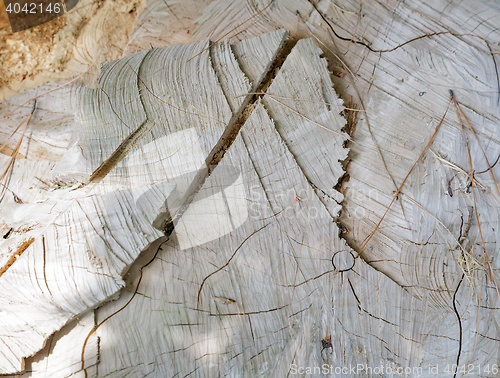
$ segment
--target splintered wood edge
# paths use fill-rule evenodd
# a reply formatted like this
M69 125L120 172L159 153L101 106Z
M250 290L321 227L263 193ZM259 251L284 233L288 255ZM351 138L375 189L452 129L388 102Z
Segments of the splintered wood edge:
M30 238L23 240L16 250L11 256L7 262L4 266L0 268L0 277L14 264L19 256L33 243L35 239L31 236Z
M254 110L259 99L263 97L264 93L272 82L277 72L276 68L280 67L283 64L291 50L291 46L286 41L289 33L284 33L280 46L267 66L259 79L253 86L251 92L247 95L237 111L233 115L219 140L207 157L205 163L205 167L199 171L182 200L180 208L173 218L166 221L162 228L166 235L170 234L201 188L206 180L217 166L238 135L241 129Z

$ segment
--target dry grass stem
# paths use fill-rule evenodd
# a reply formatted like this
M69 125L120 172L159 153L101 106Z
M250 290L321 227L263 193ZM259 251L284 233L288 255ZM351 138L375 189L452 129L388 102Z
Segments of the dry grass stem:
M340 105L333 104L325 102L307 99L296 98L290 97L286 97L278 96L273 94L262 92L249 92L247 93L235 96L236 97L243 97L248 95L249 94L256 94L273 97L273 98L290 100L299 101L303 101L307 102L318 103L350 111L357 112L362 112L362 110L358 109L353 108L355 107L347 107Z
M458 166L448 161L440 156L439 153L436 153L430 149L428 150L440 161L445 165L465 175L470 177L471 175L467 172ZM474 178L474 184L481 188L482 189L487 189L486 187Z
M462 253L457 259L458 263L470 284L474 288L475 286L473 280L473 274L476 266L482 266L478 260L469 252L465 248L463 245L463 242L456 238L448 227L440 220L420 204L408 195L403 194L406 198L425 212L430 216L444 228L456 242L458 248L460 248Z
M355 37L360 23L361 15L361 0L358 0L358 7L357 20L354 32L353 33L349 42L349 44L352 43ZM349 46L348 46L346 51L344 54L344 55L348 52L349 48Z
M351 141L349 142L356 143L348 136L346 136L340 133L330 129L318 123L303 115L291 108L279 101L272 97L269 98L274 101L288 109L295 114L318 126L330 132L340 136L345 139Z
M20 138L17 143L16 147L12 153L11 158L4 170L0 175L0 183L3 187L0 193L0 199L2 199L5 191L7 187L14 165L15 160L18 154L26 131L34 112L34 108L27 120ZM16 129L14 134L24 122L23 120ZM5 143L0 149L5 146ZM4 183L1 182L5 179Z
M470 176L474 206L474 212L481 240L483 252L483 259L479 300L480 304L481 299L486 266L487 264L490 281L494 284L497 294L500 300L500 292L496 283L488 255L486 250L486 246L477 210L476 201L476 194L474 189L473 167L472 158L464 127L458 110L466 120L466 118L461 109L453 94L451 94L451 99L453 100L456 113L462 132L465 142L467 150L470 169ZM481 317L480 319L481 305L478 306L477 326L477 330L474 344L474 348L468 364L472 361L476 351L479 334L480 324ZM466 123L470 126L469 122Z
M460 111L461 114L468 126L468 127L472 133L476 140L482 152L486 162L488 166L488 170L489 170L493 179L498 194L500 195L500 190L495 176L486 154L477 136L466 117L458 103L454 97L453 97L456 108Z
M390 208L397 198L401 190L409 176L418 162L422 157L434 139L442 124L445 118L452 100L451 101L451 97L445 112L445 113L436 128L433 134L427 144L422 151L419 157L417 158L401 184L397 190L391 202L387 208L385 212L379 221L375 228L361 247L358 253L355 258L359 257L370 240L376 232L380 226L388 212Z

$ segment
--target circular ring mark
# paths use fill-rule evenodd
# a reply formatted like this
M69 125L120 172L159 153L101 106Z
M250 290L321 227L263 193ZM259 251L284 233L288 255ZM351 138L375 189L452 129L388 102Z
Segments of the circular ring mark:
M336 271L340 273L346 272L352 270L355 264L355 260L354 256L351 251L343 250L333 253L335 254L332 257L331 262L334 269ZM337 270L337 268L335 265L334 260L337 255L342 252L347 253L351 256L352 260L352 264L349 268L345 269Z
M421 97L425 95L427 93L423 91L421 92L419 92L419 96Z

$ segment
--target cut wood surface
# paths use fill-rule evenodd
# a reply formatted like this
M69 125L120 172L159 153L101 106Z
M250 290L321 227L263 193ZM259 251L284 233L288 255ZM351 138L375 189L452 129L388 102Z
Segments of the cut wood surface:
M173 44L190 42L192 33L195 27L193 21L200 16L200 10L210 3L210 0L172 0L168 1L146 0L80 0L72 2L75 6L66 14L49 22L24 31L13 33L10 27L4 5L0 3L0 49L2 53L0 57L0 90L4 98L18 92L23 89L38 87L50 81L74 78L78 84L95 84L95 80L99 75L99 65L108 60L117 59L125 55L145 49L151 46L158 47Z
M191 44L161 47L176 39L172 28L186 27L182 19L161 21L177 4L148 0L131 33L124 58L102 64L98 89L61 87L55 82L6 99L7 110L26 105L1 119L2 166L14 165L0 204L1 229L0 282L0 373L24 372L23 377L171 377L253 377L320 376L328 366L327 376L366 376L455 377L454 364L473 364L474 376L495 378L500 360L498 217L500 163L498 54L500 35L494 28L500 17L498 4L477 1L400 4L390 1L319 1L215 0L202 11ZM206 170L208 175L172 231L164 227L182 206L182 200L217 145L229 145L221 161ZM245 106L247 97L280 51L287 57L272 71L262 99ZM235 113L242 111L250 116L233 141L219 141ZM13 131L35 109L15 163L10 158L22 129ZM29 98L54 88L35 103Z
M70 78L76 75L81 75L88 71L89 75L80 78L88 82L94 81L98 72L99 64L107 60L119 58L127 44L129 35L139 12L142 7L141 1L123 0L78 0L71 11L51 21L27 30L13 33L10 26L0 29L0 49L2 50L0 76L0 86L4 97L17 92L22 89L35 87L53 80Z

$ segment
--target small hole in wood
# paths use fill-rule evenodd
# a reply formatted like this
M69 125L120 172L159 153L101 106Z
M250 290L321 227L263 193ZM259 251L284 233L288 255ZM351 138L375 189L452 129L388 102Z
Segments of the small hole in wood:
M342 250L334 253L331 260L333 267L336 271L340 273L349 271L354 267L355 261L354 256L351 251L346 250Z

